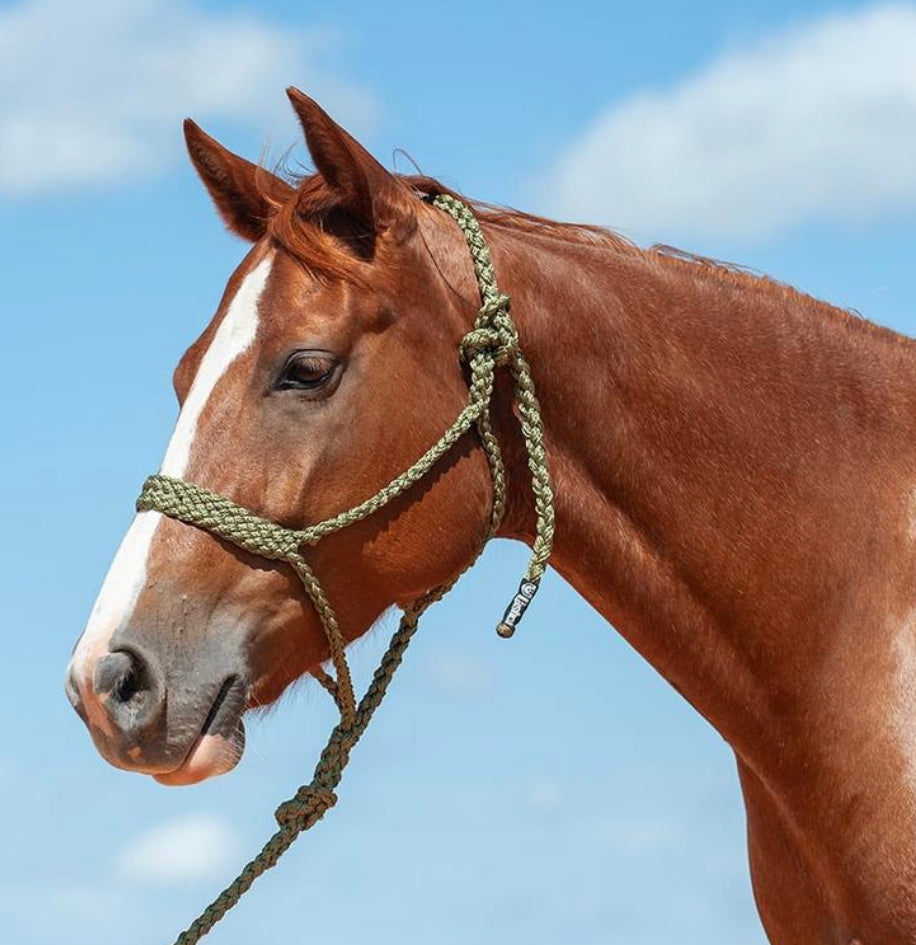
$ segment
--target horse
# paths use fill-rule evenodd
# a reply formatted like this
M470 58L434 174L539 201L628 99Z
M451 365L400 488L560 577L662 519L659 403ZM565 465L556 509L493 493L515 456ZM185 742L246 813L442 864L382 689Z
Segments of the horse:
M916 350L913 341L766 277L664 247L640 248L607 229L570 224L474 203L538 389L555 495L554 568L722 735L734 753L746 808L749 867L758 910L773 945L899 945L916 942ZM474 270L461 232L428 197L454 193L430 177L390 173L308 96L288 89L316 171L294 180L232 154L190 120L184 124L189 155L227 228L252 245L230 280L212 321L173 373L180 413L160 471L211 490L292 529L323 519L366 499L425 452L465 404L468 382L455 350L478 310ZM66 691L105 760L170 785L194 783L232 770L243 753L245 712L274 702L287 687L330 657L319 619L292 569L148 509L138 513L122 541L68 668ZM489 522L494 487L477 432L469 431L427 477L378 511L307 550L334 603L345 643L361 637L391 606L405 607L473 561ZM504 452L506 497L499 537L532 544L536 525L527 458L508 379L500 374L492 399L492 430Z

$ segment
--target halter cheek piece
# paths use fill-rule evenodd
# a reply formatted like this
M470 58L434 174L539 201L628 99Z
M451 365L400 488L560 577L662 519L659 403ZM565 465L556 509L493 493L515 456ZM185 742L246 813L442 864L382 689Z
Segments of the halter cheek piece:
M536 517L536 535L525 574L496 631L503 637L511 636L537 590L551 553L554 530L553 496L543 442L543 426L528 363L520 351L518 333L509 313L510 297L498 292L489 250L473 212L459 200L442 193L429 201L453 217L463 232L472 257L482 303L472 330L461 340L460 353L470 372L468 403L442 437L408 469L364 502L327 520L299 530L284 528L204 488L171 477L156 475L147 478L137 502L137 511L156 511L209 532L263 558L288 562L299 576L313 604L328 640L334 677L319 668L312 673L334 698L341 715L317 764L312 780L275 811L279 829L238 876L177 939L175 945L193 945L213 927L263 872L273 866L300 833L312 827L337 800L335 792L351 752L378 707L425 610L449 591L460 575L424 594L407 608L365 694L357 705L338 618L300 549L372 515L425 476L445 453L475 424L492 474L493 496L488 529L475 558L498 529L504 512L506 485L501 451L491 425L490 410L496 367L505 365L511 374L530 469Z

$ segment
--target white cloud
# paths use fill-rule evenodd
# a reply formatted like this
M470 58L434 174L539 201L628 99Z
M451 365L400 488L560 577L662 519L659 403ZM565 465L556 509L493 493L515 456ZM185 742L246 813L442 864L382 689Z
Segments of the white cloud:
M724 54L671 89L638 94L611 107L566 151L546 185L554 214L606 223L652 238L694 234L742 238L766 235L812 220L853 220L877 215L916 200L916 4L893 2L814 20L748 48Z
M231 871L241 856L241 845L235 830L217 816L202 814L184 816L159 825L144 832L129 842L119 855L116 862L116 872L119 878L136 883L155 885L180 884L214 878Z
M365 126L372 107L367 92L329 76L323 63L335 38L323 30L309 30L268 22L249 14L209 10L193 0L22 0L0 9L0 195L26 195L70 185L106 183L159 170L181 152L180 121L186 114L205 121L216 119L254 126L259 132L282 131L285 145L298 139L283 89L296 84L357 129Z

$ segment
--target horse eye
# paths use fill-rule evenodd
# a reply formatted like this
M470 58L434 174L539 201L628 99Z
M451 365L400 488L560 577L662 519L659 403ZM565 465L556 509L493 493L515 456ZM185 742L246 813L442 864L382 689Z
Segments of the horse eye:
M338 373L339 362L329 354L322 352L297 352L288 359L276 383L277 390L293 390L316 391L326 388Z

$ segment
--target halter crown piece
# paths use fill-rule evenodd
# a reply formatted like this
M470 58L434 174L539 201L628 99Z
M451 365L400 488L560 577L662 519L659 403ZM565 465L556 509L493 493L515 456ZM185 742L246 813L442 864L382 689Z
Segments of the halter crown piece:
M554 531L554 501L543 440L543 426L529 366L520 349L518 333L509 312L510 298L498 291L489 250L474 214L464 203L444 193L430 198L430 202L453 217L463 232L472 257L482 303L472 330L461 340L460 353L470 372L468 403L440 439L408 469L364 502L327 520L299 530L284 528L206 489L171 477L156 475L147 478L137 502L138 511L156 511L216 535L255 555L289 563L299 576L327 635L334 676L319 668L311 672L335 700L341 716L315 768L313 778L275 811L279 828L241 872L176 940L175 945L192 945L209 932L263 872L274 866L300 833L312 827L337 800L335 792L351 753L382 699L425 610L449 591L460 575L431 590L407 607L367 690L357 705L337 616L301 549L376 512L425 476L474 424L490 467L493 489L492 507L487 532L477 554L498 529L505 508L506 484L500 447L491 426L490 411L496 368L505 365L511 374L529 465L536 517L536 534L527 570L497 629L500 636L511 636L537 590L551 554Z

